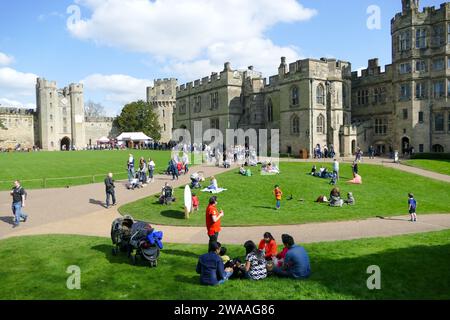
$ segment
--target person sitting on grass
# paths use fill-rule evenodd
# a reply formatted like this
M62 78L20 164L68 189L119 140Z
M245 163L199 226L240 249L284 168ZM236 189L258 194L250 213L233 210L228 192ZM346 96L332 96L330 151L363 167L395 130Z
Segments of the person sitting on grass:
M355 200L353 195L352 192L349 192L347 196L347 200L345 200L345 203L349 205L355 205Z
M309 277L311 273L309 257L306 251L303 247L296 245L292 236L285 234L282 237L282 241L287 251L284 261L281 267L276 266L273 270L274 274L281 277L286 277L296 279L305 279Z
M264 233L263 238L260 242L258 248L260 250L264 251L266 261L267 260L272 260L276 257L277 253L277 245L275 240L271 233L268 232Z
M227 254L226 256L227 250L227 248L220 245L220 242L219 244L221 247L219 255L221 258L224 264L224 265L228 263L228 262L232 260L231 259Z
M242 273L246 279L257 280L261 280L267 278L267 269L266 262L263 251L259 250L256 245L253 241L247 241L244 245L246 252L246 259L245 264L238 265Z
M341 198L340 192L339 188L336 188L336 187L331 190L330 195L329 205L332 207L342 207L342 206L344 202Z
M246 170L244 165L241 165L240 169L239 170L240 174L245 176L246 174Z
M316 165L313 165L312 169L311 170L311 175L314 176L315 176L316 172L317 172L317 168Z
M217 180L213 175L211 178L211 183L208 187L209 190L217 190L218 188L218 184Z
M196 269L196 271L200 276L200 283L203 285L213 286L222 284L229 279L229 278L233 273L233 269L229 268L225 269L224 264L220 256L219 256L221 248L220 244L216 242L210 242L208 253L203 255L199 257Z

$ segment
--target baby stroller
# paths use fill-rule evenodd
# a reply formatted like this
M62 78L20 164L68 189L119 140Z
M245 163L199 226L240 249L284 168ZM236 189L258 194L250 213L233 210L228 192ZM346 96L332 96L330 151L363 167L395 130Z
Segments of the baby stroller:
M111 229L111 238L114 246L111 253L115 256L119 254L119 252L129 252L129 244L131 236L131 230L134 223L134 219L130 216L126 215L126 216L118 218L113 221Z
M132 226L130 242L130 247L131 251L129 253L133 264L136 265L138 256L149 262L150 267L157 267L157 260L160 254L160 250L163 249L162 239L163 237L163 233L159 231L155 231L148 223L142 222L137 222Z
M160 204L169 205L173 202L177 201L176 200L173 196L173 190L171 187L167 186L168 187L165 187L162 195L159 200L160 202Z
M195 173L190 176L191 182L191 189L201 189L202 187L200 183L201 179L200 175L196 173Z

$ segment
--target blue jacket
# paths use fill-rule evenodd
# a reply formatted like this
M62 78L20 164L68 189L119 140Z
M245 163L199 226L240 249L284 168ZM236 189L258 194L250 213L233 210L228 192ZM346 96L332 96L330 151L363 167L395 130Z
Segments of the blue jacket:
M292 274L294 278L308 278L311 274L309 257L305 249L301 246L293 245L288 251L286 255L284 263L289 266L287 271Z
M161 239L162 241L163 236L163 232L159 231L155 231L153 232L147 236L147 238L150 244L153 245L156 243L159 248L162 249L163 249L163 245Z
M197 273L200 274L200 280L201 284L206 285L218 285L219 281L224 279L224 265L222 260L215 252L210 252L199 257L199 259L196 270Z

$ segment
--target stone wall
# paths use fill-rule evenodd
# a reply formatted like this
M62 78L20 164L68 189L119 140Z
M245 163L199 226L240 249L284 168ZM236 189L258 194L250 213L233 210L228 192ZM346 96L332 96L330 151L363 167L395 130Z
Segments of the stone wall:
M0 108L0 117L3 121L3 123L7 130L0 129L0 148L14 148L18 143L24 148L30 148L34 146L34 119L33 110L15 109Z

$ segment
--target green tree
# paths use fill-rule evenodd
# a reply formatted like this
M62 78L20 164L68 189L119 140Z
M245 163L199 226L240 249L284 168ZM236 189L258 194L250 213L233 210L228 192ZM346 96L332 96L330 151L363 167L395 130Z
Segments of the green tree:
M115 123L121 132L143 132L150 137L157 141L161 138L161 127L158 120L158 115L154 112L151 104L142 100L141 100L125 105L120 115L115 119Z

